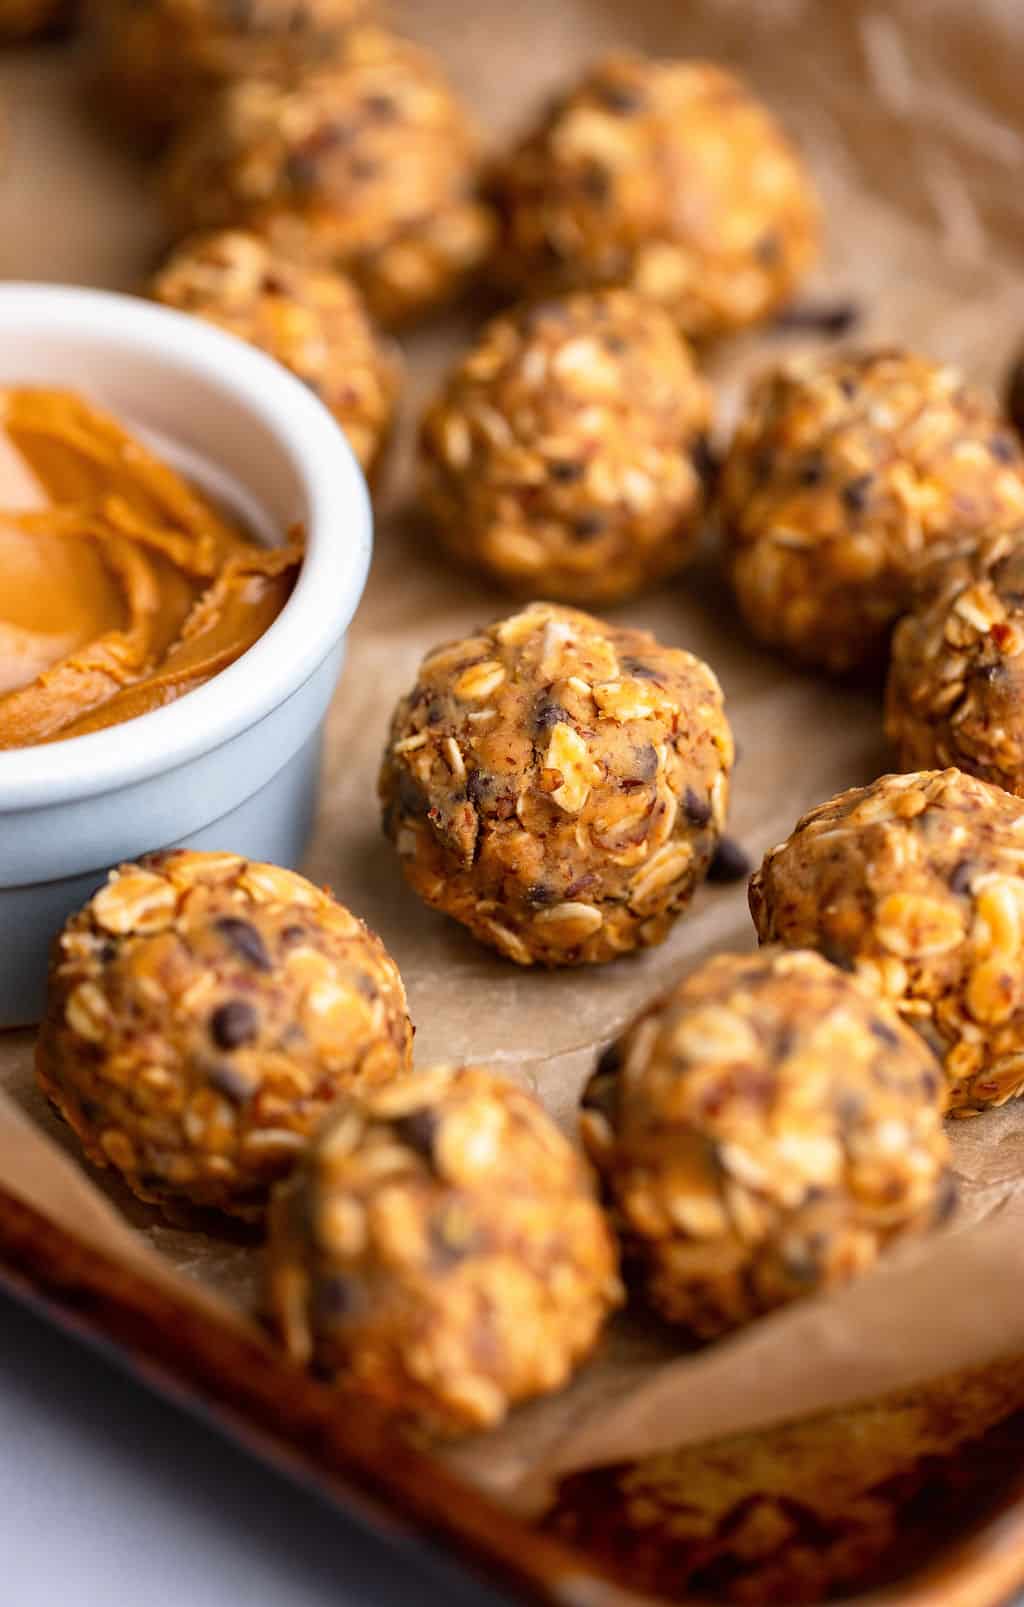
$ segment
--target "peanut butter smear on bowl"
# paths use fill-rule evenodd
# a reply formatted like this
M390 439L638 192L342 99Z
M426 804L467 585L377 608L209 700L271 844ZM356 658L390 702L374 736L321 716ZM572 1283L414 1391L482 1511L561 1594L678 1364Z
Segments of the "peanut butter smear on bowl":
M303 543L293 531L286 545L268 550L249 540L178 474L102 412L70 392L27 388L0 389L0 750L31 746L99 730L167 705L201 685L241 656L268 629L291 595L303 554Z

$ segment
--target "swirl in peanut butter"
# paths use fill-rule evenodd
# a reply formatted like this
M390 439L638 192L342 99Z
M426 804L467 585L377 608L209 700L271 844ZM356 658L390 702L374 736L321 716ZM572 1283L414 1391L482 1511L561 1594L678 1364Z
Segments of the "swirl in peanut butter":
M0 750L29 746L96 731L164 706L206 682L242 655L276 619L292 591L302 558L302 543L294 534L282 548L265 549L250 541L179 475L115 422L70 392L15 387L0 393L0 501L8 508L0 516Z

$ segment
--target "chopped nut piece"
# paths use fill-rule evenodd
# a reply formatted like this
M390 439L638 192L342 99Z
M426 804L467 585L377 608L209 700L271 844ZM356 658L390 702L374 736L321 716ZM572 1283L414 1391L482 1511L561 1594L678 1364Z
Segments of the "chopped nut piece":
M1024 802L956 769L883 777L868 787L849 790L802 817L788 840L770 853L750 884L751 909L761 941L817 949L859 975L890 1000L944 1060L949 1107L960 1116L1002 1103L1024 1091Z
M949 1146L942 1128L942 1078L933 1055L891 1006L878 1000L871 988L812 953L769 950L753 956L720 956L708 962L641 1014L600 1062L583 1095L582 1133L617 1211L627 1252L636 1259L650 1300L665 1318L709 1339L803 1295L841 1282L872 1264L894 1238L928 1229L950 1209Z
M711 393L667 314L628 291L607 291L577 295L495 319L453 370L422 423L420 450L421 483L442 544L456 557L483 569L514 591L538 592L572 601L613 600L650 585L682 566L693 553L707 496L700 461L711 415Z
M47 1011L38 1042L37 1071L41 1087L75 1131L94 1165L114 1165L139 1197L166 1206L186 1203L256 1219L264 1213L269 1185L288 1170L306 1139L338 1094L395 1081L410 1065L412 1032L398 970L377 937L326 894L292 872L226 855L180 850L150 855L138 865L125 865L65 928L54 948Z
M503 223L493 261L495 278L518 293L529 296L610 285L626 286L665 305L685 333L704 338L758 321L786 303L817 254L818 208L807 172L770 114L728 71L700 61L653 61L621 53L598 62L557 100L538 126L496 169L491 187Z
M291 1356L374 1397L386 1407L435 1431L454 1433L494 1426L516 1402L561 1387L594 1346L607 1314L621 1299L614 1245L585 1165L536 1100L519 1088L478 1068L435 1067L409 1080L398 1104L387 1089L342 1102L309 1146L302 1164L275 1193L270 1222L269 1301Z
M733 749L719 685L708 667L688 653L663 647L648 633L620 628L555 604L539 603L458 643L450 643L426 656L416 685L395 711L380 780L385 830L398 847L404 876L425 901L465 924L478 938L518 964L571 965L600 962L663 940L705 873L724 824ZM482 680L489 705L484 721L474 703Z
M1024 516L1024 456L1000 423L994 401L968 388L955 370L896 349L863 354L800 358L768 373L755 385L722 472L721 494L728 567L741 611L754 635L798 660L841 673L882 657L893 623L912 603L915 587L952 551L971 546L987 531L1019 524Z

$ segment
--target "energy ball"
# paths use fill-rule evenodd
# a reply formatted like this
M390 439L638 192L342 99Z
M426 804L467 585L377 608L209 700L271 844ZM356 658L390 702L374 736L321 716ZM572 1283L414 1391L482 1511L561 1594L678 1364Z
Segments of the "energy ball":
M405 321L454 295L474 270L491 243L491 214L476 198L477 141L467 116L432 57L384 30L365 27L352 30L331 63L292 78L248 77L226 87L181 135L169 154L164 180L168 210L179 231L240 226L260 232L281 255L350 273L376 318L388 326Z
M268 353L303 381L334 414L364 471L372 474L390 432L399 386L400 372L396 350L375 335L358 290L345 277L329 269L303 267L278 256L260 237L241 231L224 231L188 241L177 249L151 282L152 297L166 305L205 319Z
M868 787L848 790L802 817L789 839L770 853L750 884L751 909L760 941L815 949L864 978L918 1030L944 1063L949 1109L961 1116L1003 1103L1024 1089L1024 804L1002 790L954 769L882 777Z
M138 1197L161 1205L211 1207L251 1220L262 1216L271 1184L289 1171L313 1129L339 1094L392 1082L410 1066L412 1033L399 971L379 940L343 906L295 873L228 854L180 850L158 853L121 867L61 932L54 949L36 1066L42 1089L75 1131L94 1165L114 1168Z
M502 225L493 264L496 277L517 294L528 296L611 285L626 286L664 305L685 334L712 337L764 319L786 302L818 254L819 209L808 173L772 116L732 73L699 61L654 61L619 53L598 62L557 100L536 129L495 169L492 190Z
M1024 455L988 398L965 385L957 370L899 350L796 359L764 376L755 386L723 468L720 504L729 571L739 607L755 637L805 663L842 674L882 658L894 620L910 606L915 585L927 567L991 529L1005 528L1024 519Z
M291 1357L372 1397L392 1411L436 1431L451 1433L494 1426L519 1401L560 1388L597 1342L604 1320L621 1298L613 1239L584 1162L536 1101L523 1090L478 1068L439 1067L360 1099L344 1101L311 1143L300 1166L275 1193L270 1218L269 1301Z
M937 573L932 591L899 623L894 634L886 702L886 733L905 771L954 766L1024 797L1024 529L990 536L975 551Z
M667 313L627 291L599 291L546 302L494 320L454 370L423 423L420 454L424 496L445 546L457 557L482 568L512 589L573 601L610 601L638 591L682 566L693 550L704 508L712 395Z
M840 1284L872 1265L893 1239L932 1227L951 1208L954 1197L941 1104L942 1078L933 1055L890 1005L815 953L767 950L755 955L715 957L643 1012L606 1054L584 1092L581 1125L586 1146L604 1178L651 1303L664 1318L707 1340L805 1295Z
M405 878L426 903L467 926L478 939L520 965L567 966L602 962L663 940L707 871L725 819L733 744L718 683L710 668L688 652L662 646L647 632L610 626L585 614L548 603L537 603L462 640L441 646L424 660L415 686L395 710L380 779L385 832L397 846Z
M91 17L96 33L99 89L123 119L148 136L164 136L196 114L216 90L241 78L279 75L327 63L341 51L349 27L372 9L362 0L212 0L92 0Z

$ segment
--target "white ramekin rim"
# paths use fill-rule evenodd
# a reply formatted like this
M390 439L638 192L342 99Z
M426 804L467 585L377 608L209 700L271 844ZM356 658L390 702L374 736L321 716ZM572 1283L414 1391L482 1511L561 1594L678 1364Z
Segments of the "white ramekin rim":
M345 633L359 603L368 574L372 545L372 516L366 482L345 437L329 412L302 383L277 363L235 337L193 317L128 295L65 286L11 282L0 284L0 340L6 328L44 327L49 342L64 329L71 335L101 337L109 346L113 363L124 348L164 357L223 387L226 378L242 405L278 438L305 489L307 552L292 596L274 623L238 661L177 702L101 731L43 745L0 752L0 813L86 798L139 782L203 753L251 726L303 684ZM336 539L337 523L344 524L345 540ZM66 386L74 390L74 375L69 373Z

